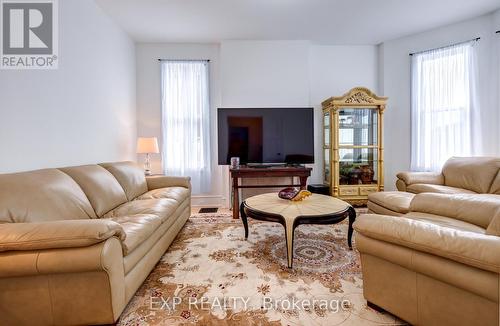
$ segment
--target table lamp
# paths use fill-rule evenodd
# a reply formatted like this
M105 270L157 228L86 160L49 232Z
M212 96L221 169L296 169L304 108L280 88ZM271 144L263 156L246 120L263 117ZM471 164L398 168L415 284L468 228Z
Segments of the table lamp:
M159 149L157 139L156 137L139 137L137 141L137 153L140 154L146 154L145 163L144 162L145 175L152 175L151 171L150 154L153 153L159 153Z

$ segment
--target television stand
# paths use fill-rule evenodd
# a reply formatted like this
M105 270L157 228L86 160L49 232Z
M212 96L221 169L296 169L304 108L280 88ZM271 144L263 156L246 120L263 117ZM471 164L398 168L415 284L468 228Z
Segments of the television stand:
M298 187L301 189L306 189L307 178L310 176L312 168L308 168L303 166L281 166L273 165L275 166L258 168L245 166L241 166L237 168L230 168L230 175L232 179L232 192L233 198L232 203L233 219L239 219L239 195L238 190L242 188L253 188ZM271 178L273 177L292 177L292 182L289 184L276 184L254 185L240 185L239 180L246 178ZM297 177L301 180L299 184L294 184L293 181L293 177Z

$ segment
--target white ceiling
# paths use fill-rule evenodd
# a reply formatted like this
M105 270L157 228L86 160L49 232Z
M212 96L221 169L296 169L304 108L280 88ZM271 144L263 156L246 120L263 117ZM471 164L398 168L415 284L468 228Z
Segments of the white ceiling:
M500 0L95 0L136 42L219 42L223 40L309 40L322 44L374 44L456 22L491 12L500 7Z

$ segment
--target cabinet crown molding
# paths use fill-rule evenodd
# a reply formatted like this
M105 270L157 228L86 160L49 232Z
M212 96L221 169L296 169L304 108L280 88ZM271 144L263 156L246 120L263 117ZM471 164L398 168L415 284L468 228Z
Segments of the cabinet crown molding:
M321 103L323 107L334 106L348 106L371 105L369 106L378 105L382 105L386 103L388 97L382 97L377 95L369 89L365 87L355 87L343 95L331 97Z

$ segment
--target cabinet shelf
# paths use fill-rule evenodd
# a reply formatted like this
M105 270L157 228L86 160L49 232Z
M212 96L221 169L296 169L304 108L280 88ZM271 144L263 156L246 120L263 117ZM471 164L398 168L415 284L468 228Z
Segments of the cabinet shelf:
M339 129L369 129L373 127L372 125L360 125L362 126L356 125L342 125L342 123L339 127Z
M355 145L339 144L339 148L342 149L354 149L371 148L377 148L380 146L376 145Z
M355 164L360 163L371 162L375 162L378 160L370 159L346 159L339 159L339 162L351 163Z

